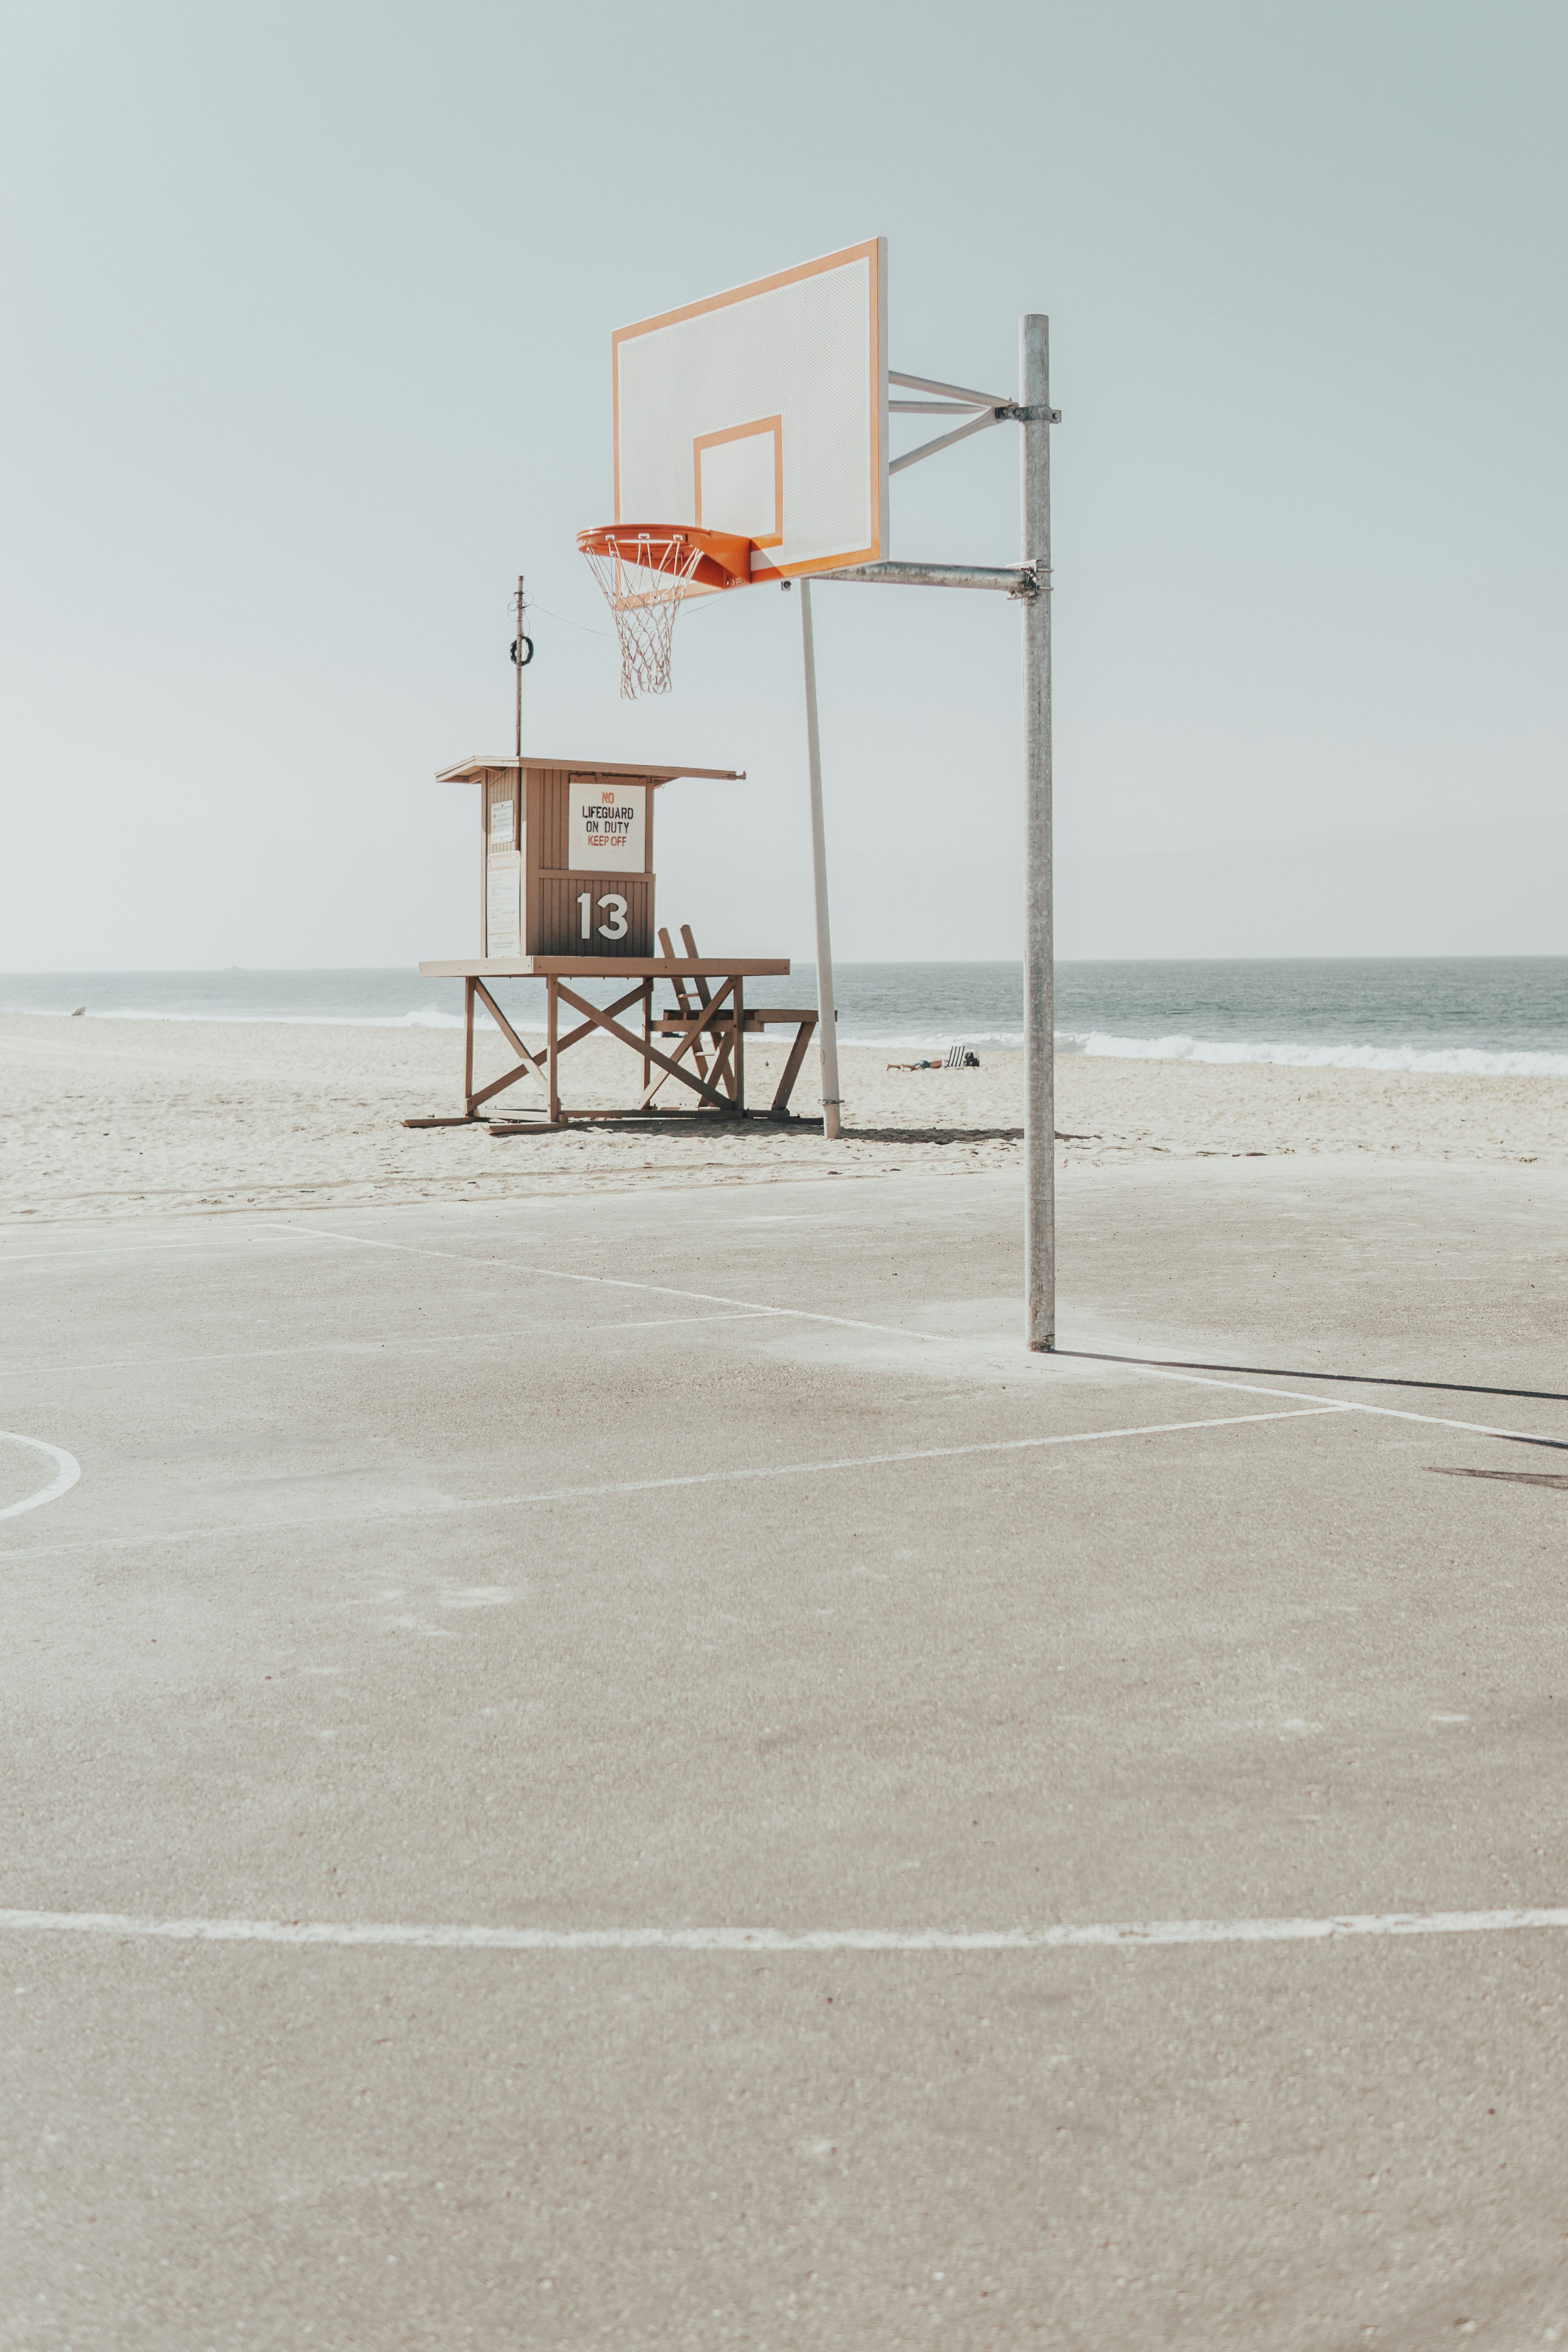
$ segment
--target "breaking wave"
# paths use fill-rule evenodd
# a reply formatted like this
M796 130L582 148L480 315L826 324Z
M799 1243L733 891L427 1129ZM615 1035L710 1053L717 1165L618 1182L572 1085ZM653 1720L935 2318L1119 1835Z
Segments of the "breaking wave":
M1324 1067L1431 1074L1568 1076L1568 1053L1524 1050L1490 1051L1476 1047L1203 1040L1176 1034L1155 1038L1127 1037L1094 1031L1057 1034L1057 1051L1111 1057L1193 1061L1212 1064L1270 1064L1303 1068Z

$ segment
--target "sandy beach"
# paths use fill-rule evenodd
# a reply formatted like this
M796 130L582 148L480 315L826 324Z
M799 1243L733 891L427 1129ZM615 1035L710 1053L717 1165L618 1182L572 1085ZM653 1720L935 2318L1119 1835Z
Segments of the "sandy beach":
M653 1183L759 1182L917 1168L959 1171L1008 1168L1022 1153L1020 1056L988 1049L978 1071L897 1071L883 1049L841 1048L846 1131L831 1146L810 1126L611 1129L492 1139L484 1126L408 1129L402 1120L460 1109L461 1038L455 1031L303 1024L164 1022L0 1015L5 1115L0 1123L0 1221L123 1217L157 1212L497 1197ZM1170 1158L1367 1154L1429 1162L1568 1161L1568 1081L1540 1077L1443 1076L1073 1056L1057 1060L1059 1153L1068 1170ZM570 1099L591 1107L629 1100L636 1065L610 1045L573 1049ZM765 1105L783 1056L778 1044L747 1055L749 1099ZM491 1032L477 1056L483 1076L502 1073L506 1051ZM796 1110L815 1108L814 1060L796 1087ZM502 1115L528 1104L538 1090L521 1087L494 1102Z

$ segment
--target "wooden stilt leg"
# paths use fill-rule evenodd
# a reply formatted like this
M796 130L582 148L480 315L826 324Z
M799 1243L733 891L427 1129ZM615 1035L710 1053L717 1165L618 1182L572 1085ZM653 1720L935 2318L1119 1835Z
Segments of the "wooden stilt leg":
M474 1028L476 992L476 982L471 976L465 979L465 1049L464 1094L465 1113L472 1115L474 1108Z
M735 983L732 998L734 1030L733 1087L737 1115L745 1116L744 1049L745 1020L743 992L743 983L738 977Z
M549 1120L553 1127L560 1123L558 1040L558 982L552 974L547 977L547 1030Z
M653 1016L654 982L650 979L645 982L643 993L643 1090L645 1097L650 1087L652 1065L649 1051Z
M800 1072L817 1024L816 1014L810 1014L800 1023L778 1084L768 1116L776 1120L789 1118L789 1105L793 1086Z

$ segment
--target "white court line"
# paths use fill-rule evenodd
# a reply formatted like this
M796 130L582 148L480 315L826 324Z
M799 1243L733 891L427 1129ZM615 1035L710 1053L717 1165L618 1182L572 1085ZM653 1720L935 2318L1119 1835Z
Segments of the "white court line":
M1551 1448L1568 1449L1568 1441L1536 1433L1526 1433L1402 1409L1375 1406L1357 1400L1345 1400L1346 1411L1414 1423ZM1125 1359L1113 1360L1131 1362L1155 1377L1240 1393L1283 1398L1305 1398L1316 1392L1285 1391L1232 1380L1216 1379L1168 1369L1156 1363Z
M706 1305L739 1309L761 1317L804 1320L936 1345L974 1346L974 1336L935 1333L786 1307L778 1307L619 1277L580 1274L500 1258L478 1259L464 1254L342 1234L330 1229L313 1231L286 1226L281 1229L311 1239L329 1239L401 1253L446 1259L461 1264L495 1267L550 1280L641 1291L694 1300ZM1568 1442L1545 1435L1346 1400L1343 1410L1375 1417L1385 1417L1553 1448L1568 1446ZM1316 1392L1291 1391L1169 1370L1155 1362L1122 1357L1093 1358L1092 1351L1084 1351L1092 1360L1105 1360L1155 1376L1242 1393L1312 1402ZM1050 1364L1036 1354L1028 1360L1036 1377L1052 1378Z
M65 1450L46 1442L15 1433L0 1432L0 1440L36 1449L52 1459L59 1467L52 1483L22 1500L0 1508L0 1519L10 1518L41 1507L68 1491L81 1476L80 1465L75 1457Z
M268 1232L311 1241L325 1240L401 1254L416 1255L481 1268L489 1266L544 1279L686 1299L716 1307L740 1310L732 1319L766 1318L803 1320L935 1345L973 1346L973 1336L923 1332L907 1328L702 1293L682 1287L544 1267L507 1258L491 1258L341 1233L334 1229L306 1229L280 1222ZM1346 1411L1557 1449L1566 1442L1540 1434L1348 1400L1342 1406ZM1175 1370L1140 1359L1109 1359L1135 1372L1236 1392L1277 1398L1289 1402L1313 1402L1316 1392L1290 1391ZM1031 1357L1030 1369L1037 1377L1052 1378L1051 1367Z
M632 1330L704 1326L713 1323L765 1318L776 1310L744 1308L706 1315L672 1317L625 1322L601 1323L589 1327L580 1335L586 1337L604 1331Z
M480 1268L491 1267L549 1280L691 1300L703 1305L739 1310L744 1316L803 1320L909 1339L943 1343L950 1337L809 1310L742 1300L724 1295L700 1293L684 1287L546 1267L507 1258L480 1258L466 1253L446 1251L340 1233L331 1229L307 1229L285 1225L280 1229L306 1240L329 1240L402 1254L422 1255Z
M85 1934L139 1940L519 1951L658 1950L725 1953L923 1952L946 1953L1036 1951L1065 1948L1338 1941L1568 1928L1568 1908L1519 1908L1490 1911L1337 1916L1317 1918L1196 1919L971 1930L851 1928L795 1931L764 1927L652 1927L553 1928L439 1925L421 1926L145 1916L135 1915L0 1910L0 1932Z
M752 1465L606 1484L560 1487L488 1497L447 1497L407 1506L342 1514L318 1513L302 1519L220 1523L191 1528L87 1538L68 1544L33 1547L0 1554L6 1560L25 1560L102 1549L131 1549L149 1545L235 1538L262 1539L283 1534L486 1510L520 1507L735 1483L762 1481L992 1454L1009 1453L1334 1414L1353 1408L1336 1400L1283 1412L1207 1417L1194 1421L1036 1436L776 1465Z

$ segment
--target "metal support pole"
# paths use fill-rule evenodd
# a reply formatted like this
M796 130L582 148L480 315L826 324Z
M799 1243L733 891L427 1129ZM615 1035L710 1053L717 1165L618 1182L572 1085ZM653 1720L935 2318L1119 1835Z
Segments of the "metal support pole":
M1020 321L1021 495L1022 559L1037 567L1039 593L1023 603L1023 687L1026 781L1025 842L1024 1008L1026 1128L1025 1279L1027 1345L1038 1352L1055 1347L1054 1128L1054 1036L1049 366L1049 320L1041 314L1026 314Z
M890 562L855 566L821 575L824 580L886 584L916 584L1003 591L1016 598L1035 594L1037 585L1032 570L1027 566L988 567L925 562Z
M822 1105L825 1140L839 1137L841 1108L827 879L810 585L810 577L800 578L813 869L817 980Z

